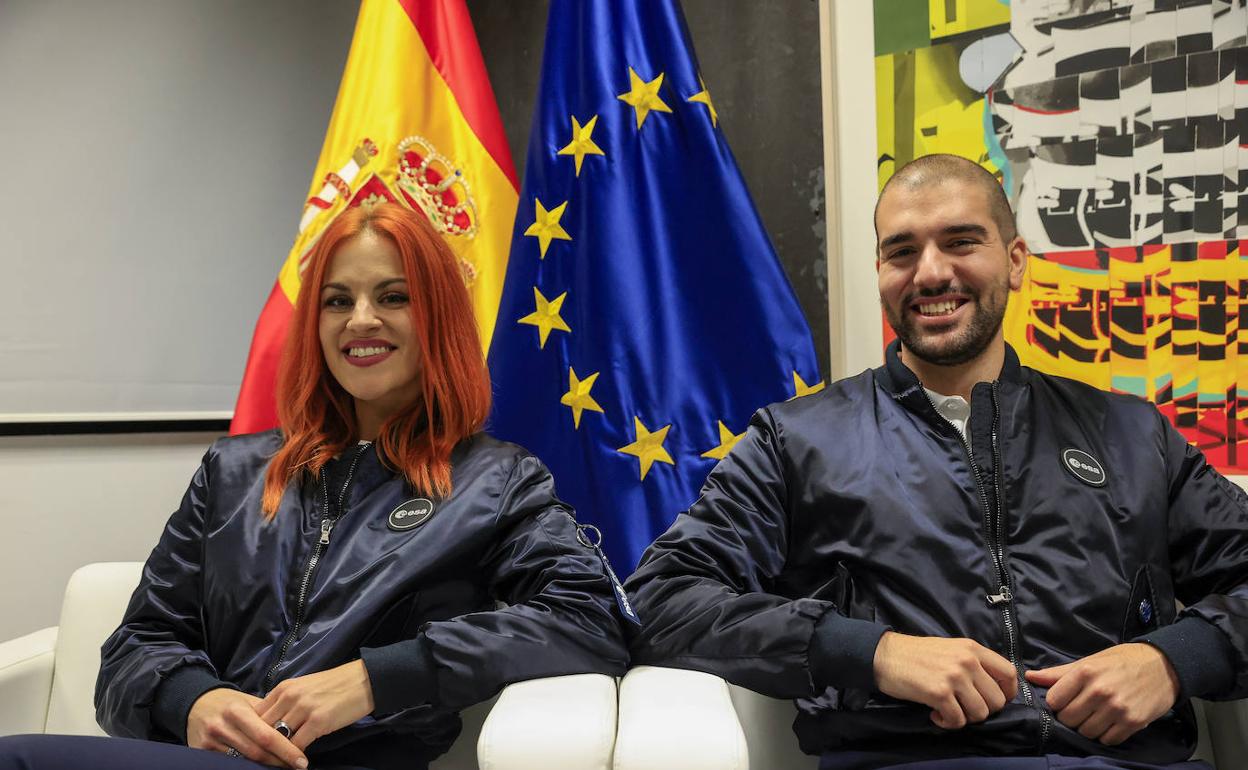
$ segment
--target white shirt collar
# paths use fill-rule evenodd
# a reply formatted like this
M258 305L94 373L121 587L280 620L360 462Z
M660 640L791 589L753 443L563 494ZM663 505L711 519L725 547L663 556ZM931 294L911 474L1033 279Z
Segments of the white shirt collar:
M970 408L969 403L959 395L946 396L924 387L924 389L937 411L959 431L965 440L970 417Z

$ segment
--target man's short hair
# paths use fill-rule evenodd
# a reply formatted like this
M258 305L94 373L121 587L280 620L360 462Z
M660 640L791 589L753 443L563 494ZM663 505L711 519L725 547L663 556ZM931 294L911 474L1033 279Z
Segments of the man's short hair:
M978 186L985 191L989 204L989 215L996 226L1004 244L1007 245L1018 235L1014 215L1002 186L995 176L978 164L959 156L948 154L931 154L914 159L897 170L884 185L876 204L874 221L876 225L877 243L879 238L878 225L878 212L879 202L892 186L899 184L908 189L913 190L952 179Z

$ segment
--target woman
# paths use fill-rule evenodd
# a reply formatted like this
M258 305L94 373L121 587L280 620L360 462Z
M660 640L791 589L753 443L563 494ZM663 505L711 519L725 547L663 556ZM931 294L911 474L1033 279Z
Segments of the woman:
M95 700L99 722L111 735L185 744L212 754L146 742L64 737L28 738L6 752L27 756L25 766L0 757L0 767L56 767L75 751L93 767L236 768L262 764L302 768L417 768L449 747L460 727L455 710L487 698L510 681L583 672L623 673L627 658L612 608L613 594L596 551L579 543L572 513L556 499L550 475L533 455L478 432L489 411L490 386L470 305L456 257L425 218L393 203L346 211L330 226L309 255L279 376L279 431L223 439L213 444L150 558L121 625L104 644Z

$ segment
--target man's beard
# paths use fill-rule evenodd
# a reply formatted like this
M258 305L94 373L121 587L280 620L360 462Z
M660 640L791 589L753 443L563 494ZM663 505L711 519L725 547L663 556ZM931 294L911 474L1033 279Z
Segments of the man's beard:
M974 305L973 315L966 327L953 338L938 343L920 333L913 324L913 315L904 312L914 299L909 297L897 310L884 304L886 319L907 352L930 364L942 366L956 366L973 360L985 350L995 337L1002 325L1009 288L1007 282L996 290L990 289L985 293L957 292L969 296ZM923 291L918 296L938 296L951 292L947 286L935 291Z

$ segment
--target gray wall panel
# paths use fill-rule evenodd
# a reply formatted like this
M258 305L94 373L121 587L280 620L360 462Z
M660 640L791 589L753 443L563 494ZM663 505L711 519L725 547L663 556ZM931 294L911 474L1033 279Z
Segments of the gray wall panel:
M0 268L18 289L0 304L0 413L212 412L232 410L255 320L290 246L344 65L356 13L354 3L278 0L263 3L120 0L104 3L20 1L0 3L0 136L6 180L0 187Z

